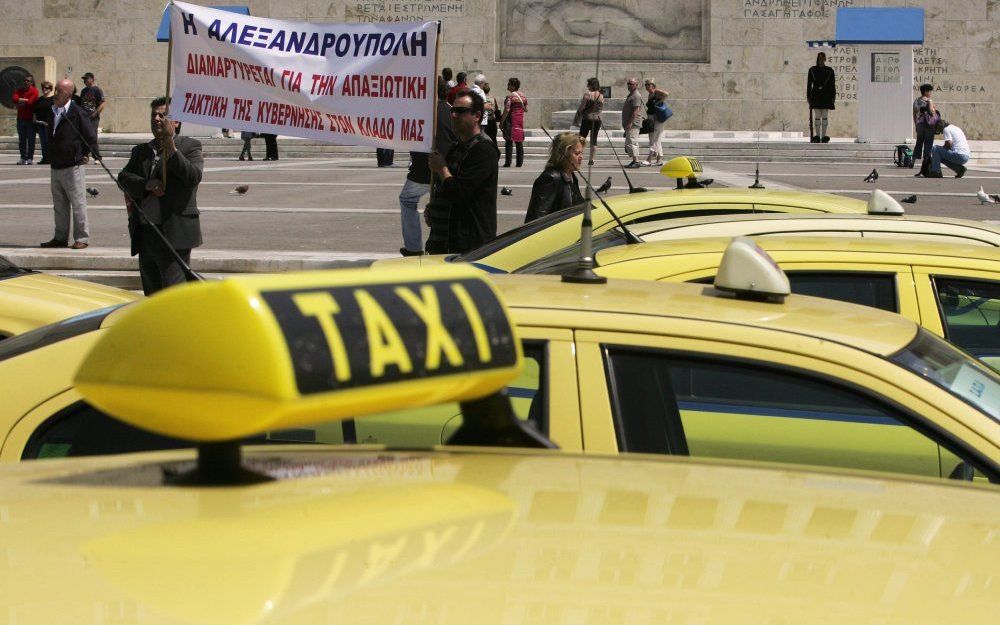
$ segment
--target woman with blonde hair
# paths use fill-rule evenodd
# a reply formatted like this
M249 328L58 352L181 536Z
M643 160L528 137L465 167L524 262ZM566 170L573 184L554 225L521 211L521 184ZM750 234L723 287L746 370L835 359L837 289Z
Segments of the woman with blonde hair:
M647 119L652 120L652 128L649 133L649 153L647 159L642 162L642 166L662 165L662 145L661 140L666 120L660 121L657 109L665 105L665 101L669 94L666 90L658 89L654 80L646 78L644 85L649 97L647 101Z
M548 214L584 201L575 173L581 166L587 139L573 132L566 132L558 135L553 140L548 161L544 170L534 182L525 221L526 223Z

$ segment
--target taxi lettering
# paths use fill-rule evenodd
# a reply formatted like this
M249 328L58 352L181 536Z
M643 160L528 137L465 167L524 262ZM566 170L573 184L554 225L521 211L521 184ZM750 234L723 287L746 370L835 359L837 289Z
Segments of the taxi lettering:
M509 365L517 360L510 326L494 293L479 279L464 279L410 284L382 284L293 291L269 291L262 294L278 321L292 357L299 392L309 393L392 382L405 379L458 373Z

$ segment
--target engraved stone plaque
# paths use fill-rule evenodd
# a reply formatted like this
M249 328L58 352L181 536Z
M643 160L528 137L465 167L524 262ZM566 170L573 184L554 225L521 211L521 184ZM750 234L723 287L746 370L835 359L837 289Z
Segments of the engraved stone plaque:
M708 62L708 0L674 0L668 3L658 0L498 0L499 60L538 60L591 61L596 59L598 31L602 33L601 59L611 61Z

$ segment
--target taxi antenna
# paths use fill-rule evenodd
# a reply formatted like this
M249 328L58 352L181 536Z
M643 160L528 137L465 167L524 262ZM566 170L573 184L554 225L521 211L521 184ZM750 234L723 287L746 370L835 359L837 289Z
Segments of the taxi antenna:
M747 187L753 189L765 189L764 185L760 183L759 176L760 148L760 134L761 130L759 126L756 135L756 148L755 171L755 179L753 184Z

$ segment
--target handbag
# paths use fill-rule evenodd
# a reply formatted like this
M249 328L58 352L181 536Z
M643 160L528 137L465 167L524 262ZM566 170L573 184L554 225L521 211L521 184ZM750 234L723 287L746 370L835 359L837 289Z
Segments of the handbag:
M639 134L650 134L654 126L654 121L649 117L645 117L642 122L639 130Z
M934 127L940 120L940 115L936 112L932 113L928 110L922 110L918 116L918 122L923 125L929 127Z
M658 122L662 123L667 121L674 114L671 108L667 105L665 101L657 101L654 105L654 113Z

